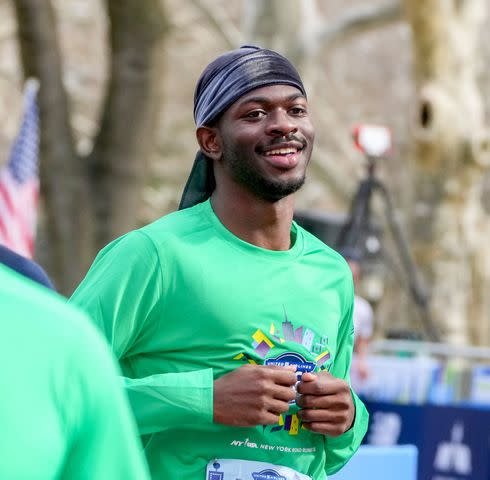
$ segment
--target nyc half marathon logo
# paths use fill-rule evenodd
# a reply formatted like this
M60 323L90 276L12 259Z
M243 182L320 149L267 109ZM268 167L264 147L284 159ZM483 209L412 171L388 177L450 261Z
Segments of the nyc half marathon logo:
M208 463L207 476L207 480L225 480L225 473L227 478L235 478L240 473L240 478L250 478L254 480L287 480L292 477L283 475L273 468L266 468L259 471L252 471L259 468L257 468L257 464L263 462L257 462L230 460L215 460L212 465L213 470L210 469L210 465Z
M303 356L298 353L292 352L286 352L274 358L269 358L265 360L264 364L267 365L278 366L282 366L282 367L295 365L297 368L297 378L299 382L303 373L308 372L314 372L317 363L307 361Z
M285 477L281 475L276 471L272 469L266 469L259 472L253 472L252 474L253 480L287 480L286 477Z
M243 352L235 356L233 360L238 360L246 363L283 366L295 365L297 369L297 380L300 381L303 373L323 370L330 371L332 364L331 352L328 346L328 337L319 335L311 329L293 325L288 319L286 311L284 311L284 320L279 328L272 322L267 333L258 328L253 334L251 343L252 353ZM271 432L286 431L291 435L297 435L302 425L298 416L290 411L286 414L281 414L278 425L263 428L271 428ZM310 360L308 360L303 353L305 349L309 354Z

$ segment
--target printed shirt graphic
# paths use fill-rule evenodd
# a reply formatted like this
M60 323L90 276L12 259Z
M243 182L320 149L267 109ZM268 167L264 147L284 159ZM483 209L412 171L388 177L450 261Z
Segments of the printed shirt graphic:
M303 373L325 370L330 371L332 364L332 358L328 344L328 336L316 334L312 329L301 326L297 328L288 320L286 311L284 311L285 318L280 328L271 323L268 334L258 328L251 337L253 341L251 342L252 352L242 352L233 358L246 363L282 366L296 365L297 369L297 380L300 381ZM294 400L289 412L280 416L279 425L263 427L273 432L286 431L291 435L297 435L301 427L301 423ZM285 351L286 345L290 348Z
M213 380L249 362L259 364L302 358L305 366L314 364L316 370L327 369L336 377L348 379L353 339L352 316L353 294L352 280L347 264L339 255L299 227L295 226L296 240L289 251L272 251L259 248L237 238L221 224L207 201L192 208L171 214L144 228L121 237L102 250L82 283L71 300L87 311L110 341L124 373L127 390L145 445L145 450L154 478L204 479L207 463L215 457L259 461L286 466L319 480L339 469L357 449L367 428L367 412L355 394L356 418L353 428L338 438L329 438L301 428L293 406L277 426L234 428L213 423Z
M275 470L271 469L266 469L268 470L263 470L260 472L256 472L252 473L252 476L254 480L288 480L283 476L277 473Z

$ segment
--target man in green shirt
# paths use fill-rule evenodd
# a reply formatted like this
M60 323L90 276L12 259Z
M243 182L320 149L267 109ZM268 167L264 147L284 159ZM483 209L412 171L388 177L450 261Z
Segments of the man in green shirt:
M294 193L303 184L314 141L305 90L297 72L287 59L272 51L248 46L224 54L207 66L197 83L194 111L200 150L182 198L181 210L116 240L102 250L71 300L89 312L109 340L123 370L127 390L143 440L152 475L155 479L204 480L321 480L340 469L358 448L367 428L367 411L348 385L353 339L353 283L347 263L335 252L293 222Z
M53 479L116 480L149 480L149 475L135 427L124 393L116 376L118 372L107 346L85 316L52 293L0 264L0 318L2 322L2 333L0 337L0 354L2 393L0 400L0 478L8 480L49 480Z

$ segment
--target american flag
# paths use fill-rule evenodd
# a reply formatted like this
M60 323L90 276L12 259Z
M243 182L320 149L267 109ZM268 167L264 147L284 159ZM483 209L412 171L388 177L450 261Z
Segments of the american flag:
M36 79L30 79L26 81L24 92L24 110L19 132L12 146L7 164L0 172L0 243L28 258L32 258L34 251L34 243L37 219L37 210L39 190L38 164L39 150L39 114L37 102L39 83Z

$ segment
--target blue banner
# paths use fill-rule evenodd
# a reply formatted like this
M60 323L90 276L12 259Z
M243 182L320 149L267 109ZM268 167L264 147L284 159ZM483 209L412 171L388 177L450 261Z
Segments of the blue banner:
M432 406L434 405L400 405L385 403L365 402L371 416L369 428L364 443L376 445L414 444L419 449L418 480L490 480L490 409Z

